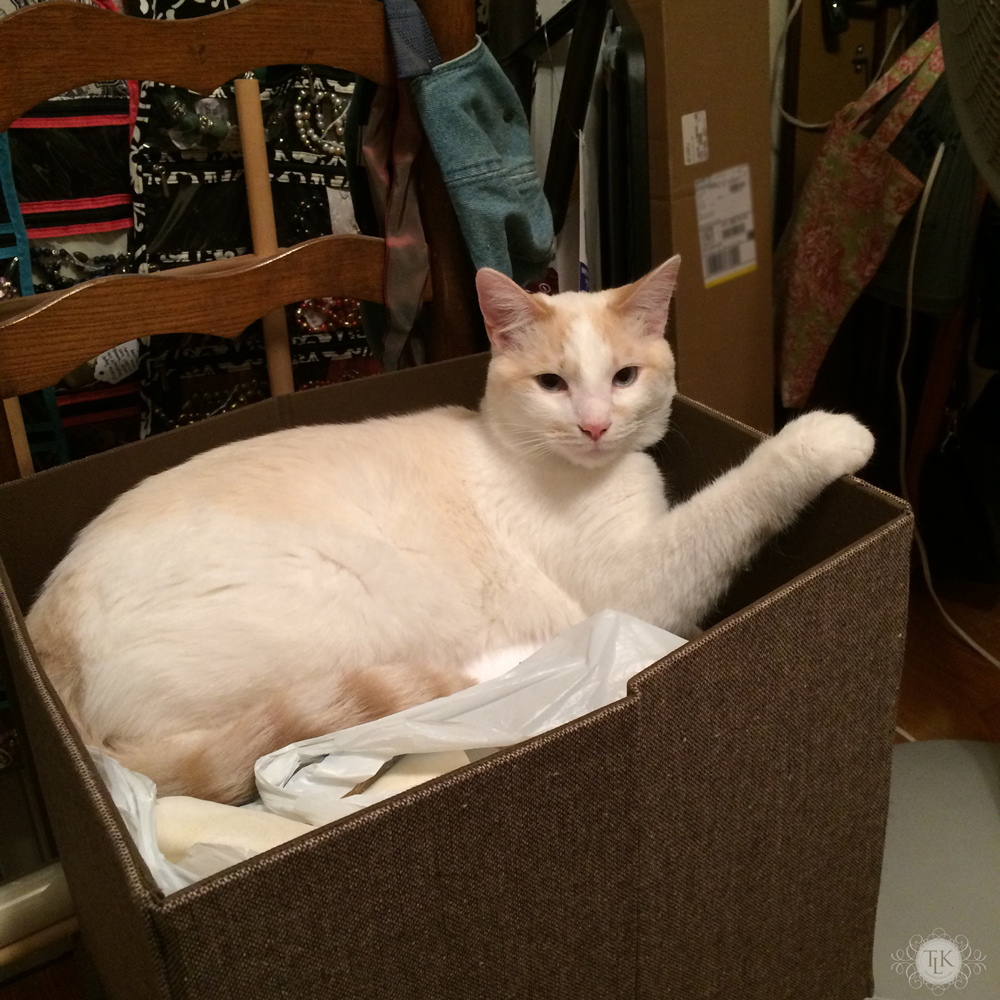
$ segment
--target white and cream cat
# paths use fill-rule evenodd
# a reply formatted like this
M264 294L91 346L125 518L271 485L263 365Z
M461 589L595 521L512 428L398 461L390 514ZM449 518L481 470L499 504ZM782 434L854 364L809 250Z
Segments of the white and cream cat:
M493 354L480 412L450 407L354 424L299 427L224 446L146 480L89 524L48 580L26 621L39 657L85 740L153 779L161 792L236 802L250 794L255 758L291 742L346 727L461 688L472 681L472 665L485 654L514 644L540 644L590 614L609 606L682 634L692 632L765 539L784 528L830 481L861 468L872 454L873 436L850 416L814 412L794 420L733 469L684 503L670 507L654 460L642 452L666 431L675 389L674 360L663 333L680 263L676 256L633 285L596 294L529 295L496 271L481 270L476 278Z

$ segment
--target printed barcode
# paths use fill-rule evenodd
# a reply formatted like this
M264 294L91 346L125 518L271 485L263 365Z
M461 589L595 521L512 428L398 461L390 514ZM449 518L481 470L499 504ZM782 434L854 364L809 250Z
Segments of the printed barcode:
M722 239L727 239L738 234L743 232L745 229L745 222L741 222L722 230L721 235Z
M735 246L710 254L706 259L706 266L709 276L715 275L725 270L739 266L741 262L741 246Z

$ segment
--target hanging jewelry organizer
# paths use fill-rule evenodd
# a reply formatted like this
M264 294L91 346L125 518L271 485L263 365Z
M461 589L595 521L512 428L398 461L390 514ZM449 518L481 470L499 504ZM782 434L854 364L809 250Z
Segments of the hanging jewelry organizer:
M254 85L254 81L237 80L206 97L175 87L144 81L132 151L136 227L132 243L133 268L141 273L162 272L189 264L234 257L257 247L250 226L236 97L236 88ZM380 368L367 343L355 303L336 309L333 301L314 300L306 309L298 302L251 326L231 342L189 335L160 335L139 348L145 434L195 422L264 397L269 390L263 333L264 323L277 323L278 341L290 340L293 385L298 389L378 372ZM355 231L341 141L323 151L307 132L340 139L354 84L350 75L329 68L303 66L268 72L261 92L250 99L261 107L266 164L257 164L261 175L268 172L275 219L274 248L333 233ZM182 2L175 14L192 7Z
M48 96L97 79L149 79L206 95L255 66L301 66L304 55L312 65L334 66L382 85L393 80L384 43L384 6L376 0L252 0L228 10L189 19L148 20L55 0L13 14L0 23L0 131ZM356 236L323 236L295 250L307 250L316 273L306 276L290 273L294 253L205 261L154 276L118 275L89 281L71 289L35 296L30 306L19 300L0 303L0 388L6 397L55 381L85 358L94 356L129 339L180 331L235 337L256 316L287 303L331 295L382 302L382 265L363 277L354 263L369 259L368 241ZM462 322L473 311L474 291L455 218L433 159L424 157L418 193L432 247L431 276L423 295L429 300L430 360L468 353L472 326ZM444 58L454 58L469 47L454 17L435 10L430 23ZM183 298L184 285L191 280L200 292L217 279L223 301L209 302L200 294ZM7 463L13 451L4 429L0 429L0 459ZM125 292L127 283L142 281L142 293ZM324 25L304 39L301 25ZM236 287L245 289L245 299L234 301ZM245 317L244 325L233 328L233 317ZM234 279L254 276L246 286Z

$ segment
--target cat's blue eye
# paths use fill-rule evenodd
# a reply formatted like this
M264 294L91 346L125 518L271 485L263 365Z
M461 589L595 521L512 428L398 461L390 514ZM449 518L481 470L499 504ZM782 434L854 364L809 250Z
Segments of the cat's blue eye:
M612 380L614 385L621 387L630 385L635 382L639 370L637 366L628 366L617 371Z
M567 384L561 376L553 373L543 373L535 377L536 381L540 387L550 392L557 392L567 389Z

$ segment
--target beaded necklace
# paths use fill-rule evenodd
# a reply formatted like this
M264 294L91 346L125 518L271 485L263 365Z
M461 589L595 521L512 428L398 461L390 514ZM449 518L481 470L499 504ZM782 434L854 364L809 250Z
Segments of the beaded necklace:
M108 254L91 257L81 252L71 252L64 248L32 247L30 253L32 266L45 280L35 284L36 292L41 293L70 288L87 279L127 272L127 254Z
M301 88L293 110L296 125L300 139L307 150L332 156L343 157L345 150L344 142L326 139L331 130L341 141L344 135L344 120L350 100L348 96L328 93L319 79L313 77L310 86ZM332 103L332 118L327 119L325 112L325 101Z

